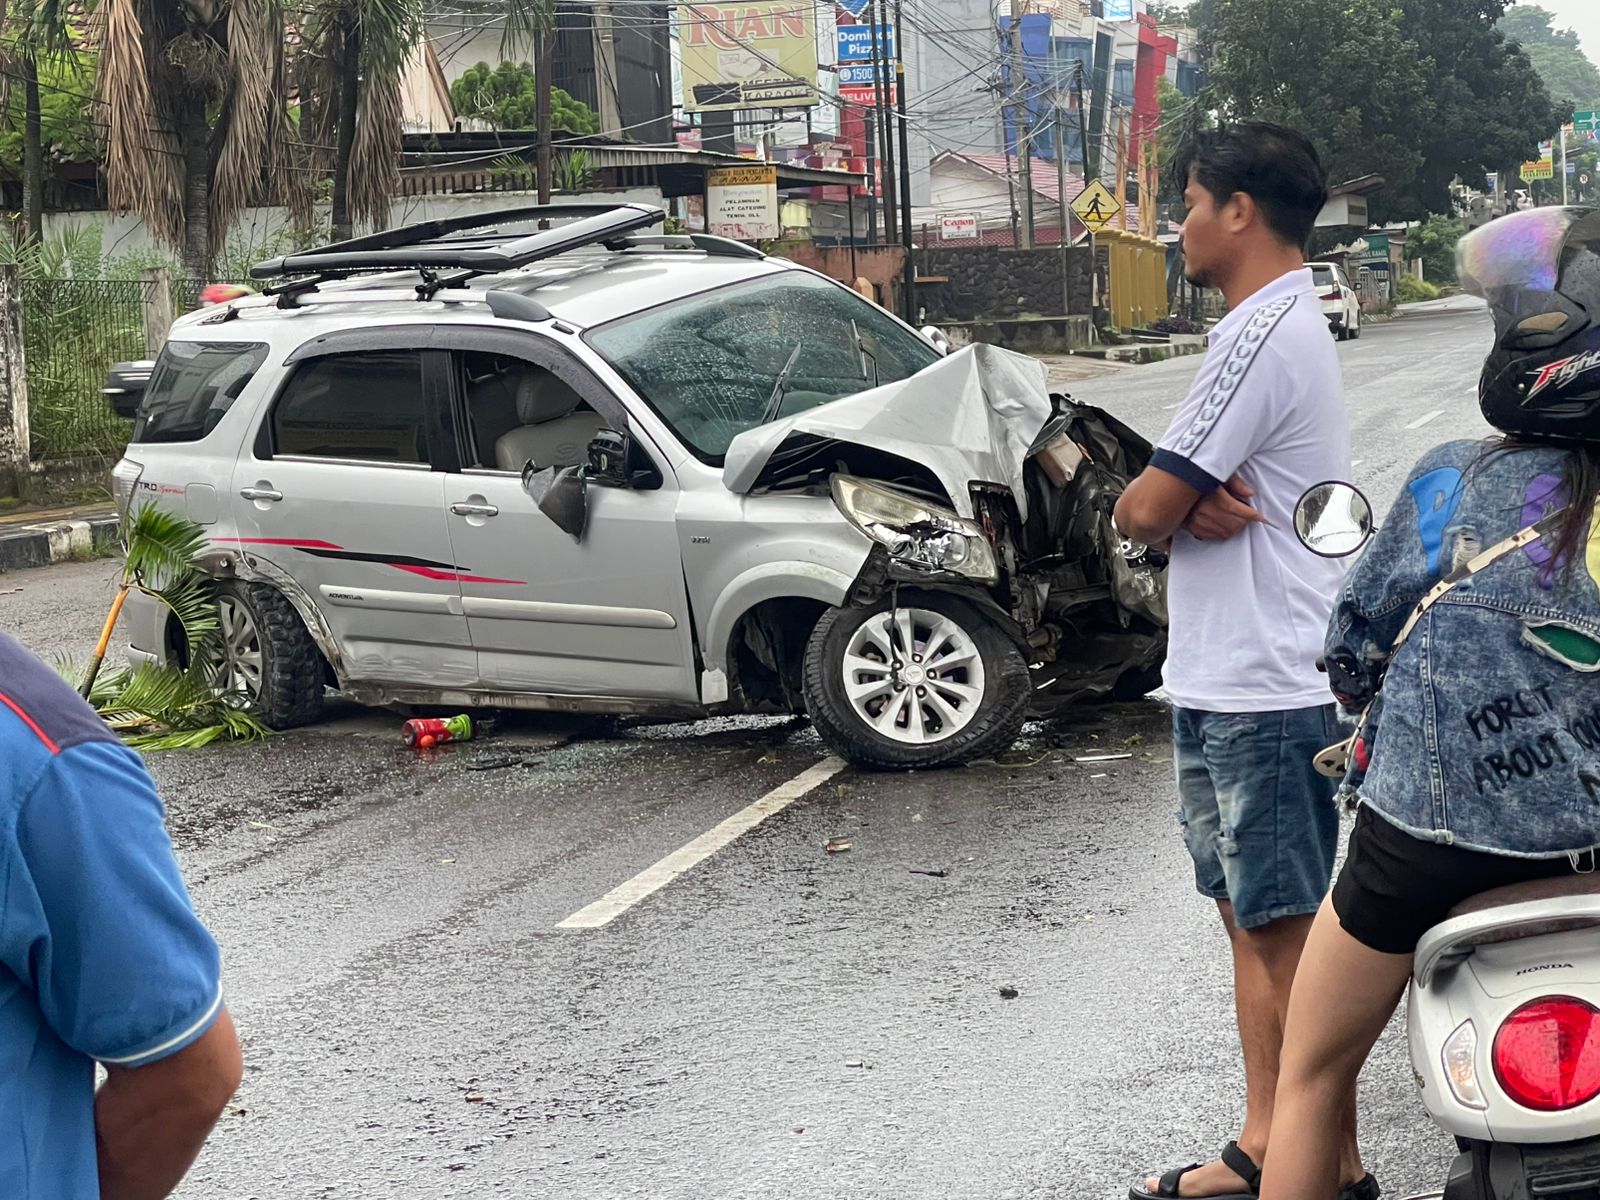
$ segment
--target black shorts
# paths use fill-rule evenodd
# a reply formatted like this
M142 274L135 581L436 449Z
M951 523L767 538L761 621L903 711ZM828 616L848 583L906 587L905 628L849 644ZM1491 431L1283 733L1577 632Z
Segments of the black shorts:
M1331 891L1332 904L1344 930L1368 948L1385 954L1412 954L1424 933L1444 919L1451 909L1471 896L1494 888L1571 874L1575 868L1567 855L1551 858L1522 858L1463 849L1414 837L1363 805L1357 814L1345 862Z

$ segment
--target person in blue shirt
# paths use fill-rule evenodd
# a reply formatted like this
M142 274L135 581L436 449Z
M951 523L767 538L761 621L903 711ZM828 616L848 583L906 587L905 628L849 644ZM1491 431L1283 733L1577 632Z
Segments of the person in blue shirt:
M192 1164L242 1076L241 1048L222 998L219 948L194 911L178 870L155 788L138 755L122 745L70 687L11 638L0 633L0 1197L9 1200L153 1200L170 1195ZM105 1082L95 1089L96 1063L105 1068Z
M1457 271L1464 289L1488 300L1496 337L1480 378L1479 407L1501 438L1436 446L1414 468L1375 538L1349 574L1326 637L1326 663L1335 694L1353 712L1372 704L1348 777L1360 801L1344 867L1313 925L1293 983L1260 1200L1332 1200L1339 1179L1339 1119L1362 1066L1403 995L1421 936L1465 899L1493 888L1593 871L1600 846L1600 362L1600 209L1542 207L1498 219L1461 239ZM1436 584L1530 527L1539 537L1482 567L1430 606L1409 636L1395 645L1418 603Z

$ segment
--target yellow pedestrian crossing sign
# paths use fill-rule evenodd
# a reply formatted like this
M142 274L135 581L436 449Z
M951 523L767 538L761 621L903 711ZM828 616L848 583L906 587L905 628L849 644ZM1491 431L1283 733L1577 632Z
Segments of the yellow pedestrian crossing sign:
M1091 181L1077 197L1072 200L1070 207L1087 228L1094 232L1104 230L1118 215L1122 206L1102 182L1097 179Z

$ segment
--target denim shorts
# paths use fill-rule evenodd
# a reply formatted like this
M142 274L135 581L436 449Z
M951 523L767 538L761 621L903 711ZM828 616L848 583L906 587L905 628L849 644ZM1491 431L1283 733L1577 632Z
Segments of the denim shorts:
M1318 775L1312 762L1318 751L1344 738L1334 704L1321 707L1269 712L1223 713L1174 708L1174 757L1180 801L1178 819L1194 865L1197 890L1208 898L1230 901L1238 928L1258 927L1278 918L1315 913L1329 889L1338 838L1337 781Z

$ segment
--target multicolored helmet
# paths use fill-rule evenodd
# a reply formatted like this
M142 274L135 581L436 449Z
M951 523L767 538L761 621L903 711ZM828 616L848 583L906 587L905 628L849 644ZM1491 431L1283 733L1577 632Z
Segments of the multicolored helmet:
M206 287L200 294L200 306L204 307L224 303L247 296L255 294L252 289L238 284L215 283Z
M1486 359L1480 383L1480 407L1491 426L1521 437L1565 443L1600 443L1600 210L1580 207L1547 207L1527 210L1492 221L1462 238L1457 247L1458 277L1465 290L1488 300L1495 327L1495 345Z

